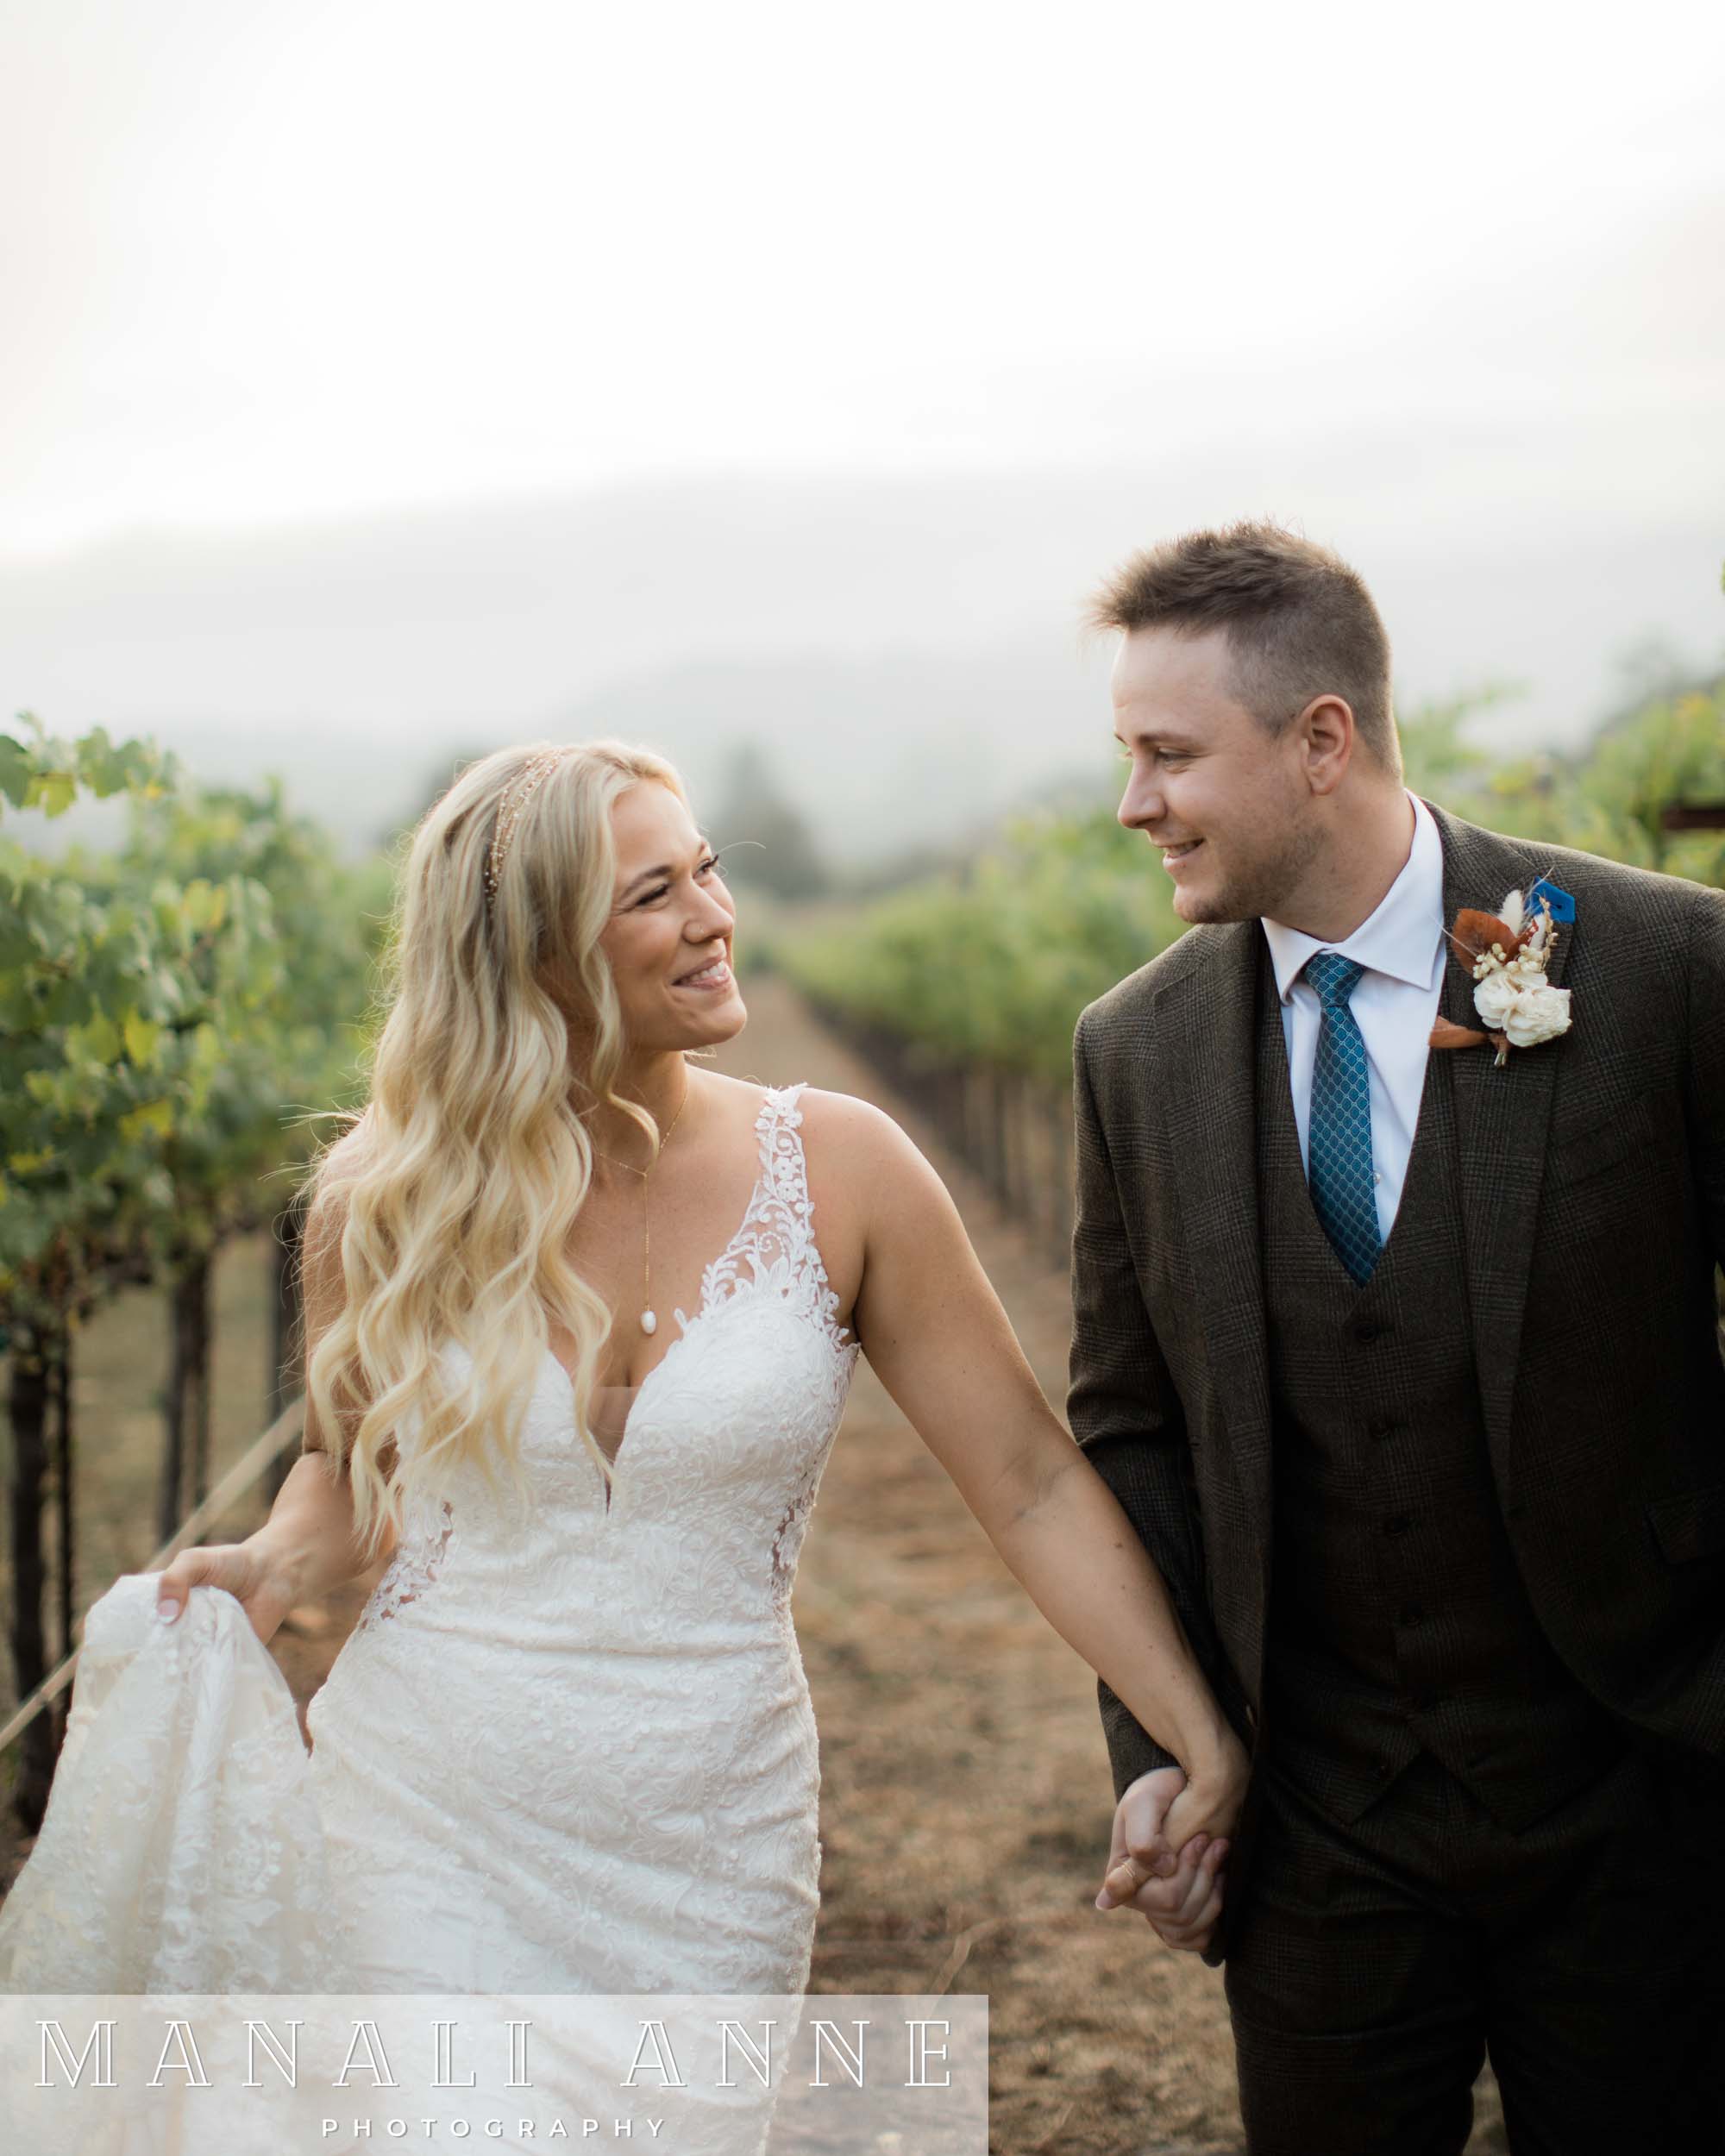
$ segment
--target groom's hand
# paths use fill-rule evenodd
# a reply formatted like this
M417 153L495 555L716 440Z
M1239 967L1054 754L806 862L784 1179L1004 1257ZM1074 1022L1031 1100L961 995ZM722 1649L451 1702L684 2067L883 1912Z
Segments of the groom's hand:
M1176 1765L1147 1773L1130 1785L1117 1805L1106 1878L1095 1905L1100 1910L1127 1906L1141 1913L1164 1942L1180 1950L1201 1952L1208 1944L1222 1905L1221 1867L1228 1848L1227 1840L1195 1833L1175 1854L1164 1833L1168 1812L1186 1785L1186 1777Z

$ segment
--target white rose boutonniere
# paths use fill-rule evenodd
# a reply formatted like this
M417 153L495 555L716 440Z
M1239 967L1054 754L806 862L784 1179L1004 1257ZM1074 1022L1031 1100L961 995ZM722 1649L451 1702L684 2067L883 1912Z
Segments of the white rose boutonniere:
M1473 998L1475 1009L1486 1028L1492 1031L1502 1031L1512 1007L1520 1000L1521 991L1518 983L1503 969L1496 968L1477 981Z
M1560 1035L1570 1028L1570 992L1543 985L1534 985L1521 989L1513 999L1500 1027L1514 1047L1532 1046Z
M1570 991L1552 987L1546 977L1546 964L1558 940L1548 899L1541 896L1537 909L1528 910L1521 890L1510 891L1496 914L1464 908L1449 934L1452 950L1474 981L1473 1001L1484 1030L1468 1028L1441 1018L1433 1028L1429 1044L1439 1049L1493 1044L1497 1066L1504 1064L1510 1047L1529 1048L1559 1037L1571 1028Z

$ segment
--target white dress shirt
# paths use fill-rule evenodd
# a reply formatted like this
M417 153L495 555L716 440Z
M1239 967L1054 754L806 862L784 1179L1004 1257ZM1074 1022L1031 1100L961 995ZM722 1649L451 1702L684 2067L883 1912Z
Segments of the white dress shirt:
M1367 1054L1376 1204L1381 1238L1387 1243L1399 1206L1422 1095L1431 1028L1438 1014L1445 959L1442 840L1424 802L1410 793L1415 824L1408 860L1372 915L1343 942L1330 944L1270 918L1261 921L1275 969L1302 1165L1307 1164L1312 1083L1321 1015L1317 992L1299 975L1314 953L1330 949L1365 968L1349 1002Z

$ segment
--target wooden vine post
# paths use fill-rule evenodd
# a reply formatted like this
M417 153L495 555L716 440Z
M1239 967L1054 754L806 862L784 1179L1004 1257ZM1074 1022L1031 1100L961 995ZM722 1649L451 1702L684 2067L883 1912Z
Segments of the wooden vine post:
M273 1421L296 1388L296 1351L301 1332L300 1269L304 1221L301 1206L291 1205L276 1220L272 1237L273 1282L267 1379L267 1420ZM266 1502L273 1507L291 1464L285 1452L275 1458L264 1481Z
M56 1518L57 1656L62 1659L72 1651L76 1603L75 1464L72 1420L72 1333L69 1329L61 1338L59 1354L49 1365L52 1416L52 1468ZM67 1692L59 1702L54 1736L55 1754L64 1736L71 1695Z
M16 1679L21 1698L34 1689L48 1672L44 1615L47 1581L41 1526L49 1462L47 1427L53 1344L37 1327L20 1326L12 1332L8 1407L13 1442L9 1515L12 1602L9 1615L9 1642ZM20 1824L32 1835L39 1829L46 1808L57 1752L57 1732L51 1716L43 1714L24 1733L13 1802Z

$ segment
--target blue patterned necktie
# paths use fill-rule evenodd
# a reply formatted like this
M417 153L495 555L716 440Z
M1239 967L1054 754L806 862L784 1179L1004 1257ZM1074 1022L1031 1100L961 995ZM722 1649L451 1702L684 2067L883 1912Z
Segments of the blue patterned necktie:
M1369 1281L1382 1246L1375 1197L1368 1066L1364 1044L1348 1003L1365 968L1331 950L1314 954L1302 970L1320 1000L1321 1016L1313 1078L1308 1129L1308 1185L1317 1216L1339 1257L1357 1284Z

